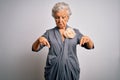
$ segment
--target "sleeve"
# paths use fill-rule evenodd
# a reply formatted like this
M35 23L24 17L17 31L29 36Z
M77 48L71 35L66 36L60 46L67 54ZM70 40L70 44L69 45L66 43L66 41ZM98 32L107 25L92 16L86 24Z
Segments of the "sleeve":
M41 36L44 37L49 41L49 30L45 30L47 31Z
M49 34L49 31L47 29L46 32L41 36L44 37L49 41L48 39L50 38L48 38ZM44 45L40 45L39 49L36 51L35 52L41 51L40 50L44 47L46 47ZM33 49L32 47L32 51L35 51Z
M75 29L76 34L77 38L77 44L80 44L80 41L83 35L78 29Z

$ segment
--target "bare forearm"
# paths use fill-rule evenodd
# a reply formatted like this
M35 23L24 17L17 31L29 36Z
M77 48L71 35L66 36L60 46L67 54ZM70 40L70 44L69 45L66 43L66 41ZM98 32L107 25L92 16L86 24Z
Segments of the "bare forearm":
M40 49L40 44L38 39L33 43L32 48L33 51L38 51L39 47Z

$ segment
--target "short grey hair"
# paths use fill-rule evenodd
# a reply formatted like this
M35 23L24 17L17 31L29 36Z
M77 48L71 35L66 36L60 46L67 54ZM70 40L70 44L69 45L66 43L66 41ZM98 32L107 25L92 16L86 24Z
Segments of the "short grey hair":
M54 18L54 14L59 11L65 9L67 10L68 14L69 17L72 13L68 4L64 2L59 2L55 4L52 9L52 15Z

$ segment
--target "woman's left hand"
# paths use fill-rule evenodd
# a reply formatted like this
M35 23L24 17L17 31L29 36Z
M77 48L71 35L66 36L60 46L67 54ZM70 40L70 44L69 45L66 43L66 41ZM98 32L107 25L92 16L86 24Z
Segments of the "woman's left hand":
M81 46L85 44L86 43L88 48L91 49L95 46L94 45L91 39L87 36L83 36L80 41L80 44Z

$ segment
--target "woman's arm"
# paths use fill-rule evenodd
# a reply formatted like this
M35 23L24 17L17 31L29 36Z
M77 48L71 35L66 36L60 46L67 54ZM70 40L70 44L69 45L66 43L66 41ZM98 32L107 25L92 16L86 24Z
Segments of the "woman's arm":
M41 37L39 38L33 43L32 47L32 51L36 51L37 52L38 51L45 46L48 46L50 49L50 45L48 41L45 37Z
M32 51L36 51L36 53L39 49L40 47L40 43L38 38L33 44L32 47Z

